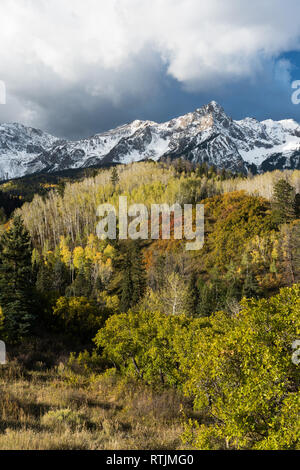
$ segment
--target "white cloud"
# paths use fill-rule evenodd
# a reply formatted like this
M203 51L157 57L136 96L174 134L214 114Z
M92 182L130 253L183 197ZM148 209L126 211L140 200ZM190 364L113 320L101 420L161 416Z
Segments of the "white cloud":
M23 115L32 120L48 106L52 100L66 92L82 89L84 94L111 100L113 105L120 104L128 95L147 96L147 89L154 90L161 73L158 66L157 57L166 65L168 74L177 80L189 90L196 91L206 90L231 81L255 76L263 70L265 62L274 61L284 52L299 49L300 13L300 0L253 0L249 2L242 0L150 0L0 0L0 79L6 80L8 92L18 103L17 107L25 107ZM278 71L284 76L288 76L289 64L280 61ZM32 106L32 112L28 112L28 107Z

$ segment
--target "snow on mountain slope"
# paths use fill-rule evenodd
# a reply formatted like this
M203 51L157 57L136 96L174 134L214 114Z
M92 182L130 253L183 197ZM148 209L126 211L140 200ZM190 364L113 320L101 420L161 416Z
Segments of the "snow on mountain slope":
M41 158L36 160L37 155L51 148L58 139L50 135L39 130L21 125L16 123L0 125L0 179L4 179L22 176L28 173L34 173L43 170L44 166Z
M253 128L255 131L252 135L253 138L260 136L259 140L249 140L247 149L240 149L240 153L244 160L259 167L263 164L263 162L273 155L280 154L283 156L287 157L291 154L300 150L300 128L299 124L292 120L273 121L271 119L260 122L247 118L242 121L236 122L250 133Z
M252 118L235 121L228 116L220 105L214 101L192 112L161 124L150 121L136 121L79 141L61 140L41 131L18 124L0 124L0 179L13 178L42 171L51 172L67 169L87 167L113 163L126 163L148 159L158 160L163 157L177 158L182 156L195 163L202 162L236 171L262 171L289 168L293 169L300 168L300 125L292 120L274 121L270 119L260 122Z

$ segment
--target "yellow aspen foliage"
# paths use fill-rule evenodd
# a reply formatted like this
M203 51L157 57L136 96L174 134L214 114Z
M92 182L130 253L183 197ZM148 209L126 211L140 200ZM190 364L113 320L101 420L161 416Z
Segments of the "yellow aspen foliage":
M92 259L95 264L97 264L101 265L102 263L102 253L98 252L97 251Z
M115 253L115 251L114 247L108 244L106 248L105 247L103 254L104 252L104 255L110 258L113 258Z
M59 249L60 247L60 255L62 260L64 264L68 266L71 264L72 258L72 254L69 248L68 247L65 237L61 237L60 240Z
M90 247L92 246L86 246L84 252L85 250L85 256L87 260L93 261L93 260L95 256L95 254L92 248Z
M101 253L101 244L100 240L93 234L89 234L87 242L85 249L85 255L86 259L91 261L96 264L97 260L101 259L102 254Z
M76 247L75 247L73 251L73 264L76 269L79 269L84 265L85 261L85 250L80 246Z
M92 249L97 250L97 249L99 242L98 238L94 234L90 234L88 237L87 243L87 247L90 247Z

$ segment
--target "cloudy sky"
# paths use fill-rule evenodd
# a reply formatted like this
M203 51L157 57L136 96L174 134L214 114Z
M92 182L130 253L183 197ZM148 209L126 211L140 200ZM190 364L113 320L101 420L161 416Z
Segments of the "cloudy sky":
M300 78L300 4L297 0L157 0L0 0L0 80L5 81L7 92L7 105L0 105L0 122L16 121L43 129L56 135L69 138L85 137L135 119L147 119L160 122L193 110L214 99L220 103L230 115L237 119L247 116L278 119L292 117L300 122L300 106L291 103L291 82Z

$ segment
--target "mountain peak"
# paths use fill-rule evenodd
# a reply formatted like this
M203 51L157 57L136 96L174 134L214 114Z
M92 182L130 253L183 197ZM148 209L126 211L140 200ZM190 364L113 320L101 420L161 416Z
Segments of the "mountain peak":
M223 107L217 102L215 100L211 100L213 101L209 102L207 106L211 108L220 110L224 111Z
M222 106L217 102L213 100L214 101L212 101L198 109L201 110L202 110L214 113L224 113L225 115L225 112Z
M89 138L76 141L61 140L39 130L16 123L0 125L0 179L9 179L39 172L54 172L68 169L128 162L152 159L157 161L163 157L175 158L183 157L195 163L206 162L219 168L225 168L235 172L262 171L276 169L300 169L300 125L292 120L272 121L271 119L260 122L252 118L236 121L226 114L222 106L214 100L195 111L160 124L150 121L136 120L128 124L95 135Z
M140 120L134 120L131 124L132 127L137 128L143 127L151 125L157 125L157 123L153 121L145 120L146 121Z

